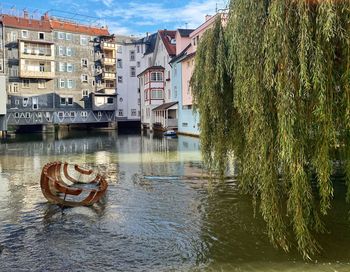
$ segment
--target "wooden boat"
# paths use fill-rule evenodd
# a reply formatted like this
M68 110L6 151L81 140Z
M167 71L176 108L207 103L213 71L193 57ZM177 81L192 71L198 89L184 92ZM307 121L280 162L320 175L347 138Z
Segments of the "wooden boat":
M42 192L46 199L51 203L66 207L90 206L100 201L105 194L108 186L106 179L102 175L94 173L92 170L86 170L77 165L70 165L66 162L64 163L57 161L59 162L52 162L45 165L42 170L40 183ZM80 178L76 178L77 174Z

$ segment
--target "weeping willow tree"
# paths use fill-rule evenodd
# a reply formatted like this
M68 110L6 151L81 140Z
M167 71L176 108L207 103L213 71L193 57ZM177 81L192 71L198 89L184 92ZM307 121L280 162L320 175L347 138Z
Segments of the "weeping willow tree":
M238 181L243 192L253 195L266 223L269 236L274 245L279 246L288 251L291 246L290 233L294 237L298 248L306 259L320 250L319 246L314 237L316 233L323 231L322 218L330 210L333 191L331 177L335 163L340 164L339 171L343 172L350 187L350 0L233 0L230 5L228 24L223 28L220 17L211 30L206 31L197 50L194 73L191 82L195 107L200 113L202 151L205 162L211 170L220 172L222 177L225 172L227 159L233 154L239 165ZM348 189L348 200L350 200L350 189Z

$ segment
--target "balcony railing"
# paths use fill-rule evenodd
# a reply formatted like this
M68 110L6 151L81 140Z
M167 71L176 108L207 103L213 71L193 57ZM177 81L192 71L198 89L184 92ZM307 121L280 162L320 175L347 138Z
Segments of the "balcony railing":
M116 50L116 44L108 42L102 42L101 45L101 49L104 50Z
M102 74L102 78L105 79L114 80L116 79L116 75L115 73L103 72Z
M39 67L35 67L31 66L30 68L25 66L26 67L21 67L20 72L20 77L23 78L43 78L50 79L55 77L55 71L52 71L50 66Z
M102 58L101 61L103 65L113 65L113 67L116 63L116 60L113 58Z
M29 59L50 60L54 60L55 56L54 55L54 46L53 44L49 45L38 43L26 42L22 41L20 42L19 51L20 52L19 57L22 59Z

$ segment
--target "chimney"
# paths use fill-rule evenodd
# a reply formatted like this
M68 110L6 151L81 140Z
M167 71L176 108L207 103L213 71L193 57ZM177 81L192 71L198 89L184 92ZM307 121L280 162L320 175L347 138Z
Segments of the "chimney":
M26 19L30 18L29 17L29 12L28 11L24 9L23 12L23 17Z
M41 16L41 20L49 20L49 17L48 12L45 12L43 16Z
M207 21L213 16L209 15L206 15L205 17L205 21Z

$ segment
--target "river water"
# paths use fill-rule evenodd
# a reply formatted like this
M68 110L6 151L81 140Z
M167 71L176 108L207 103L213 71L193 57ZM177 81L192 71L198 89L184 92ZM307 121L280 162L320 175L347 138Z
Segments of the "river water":
M286 253L273 247L267 237L263 220L254 214L251 199L240 194L233 179L222 182L209 182L201 161L198 139L189 137L170 139L147 135L119 135L113 132L68 132L55 135L36 134L20 136L0 144L0 271L350 271L350 238L349 207L343 200L344 185L341 181L337 181L333 210L327 218L327 233L321 236L322 253L309 262L304 262L297 252ZM110 185L106 196L102 203L91 208L75 208L62 210L54 205L49 205L41 193L39 179L42 166L48 162L58 160L85 165L105 173Z

